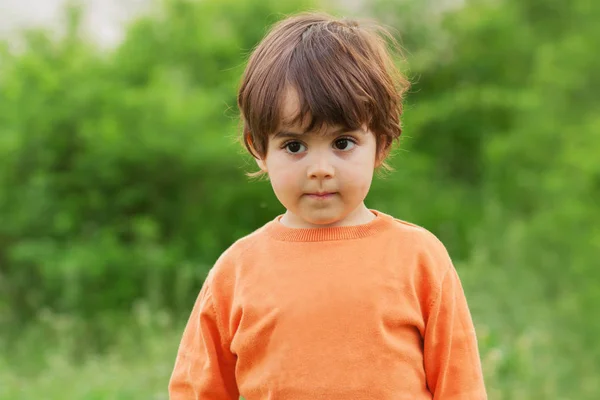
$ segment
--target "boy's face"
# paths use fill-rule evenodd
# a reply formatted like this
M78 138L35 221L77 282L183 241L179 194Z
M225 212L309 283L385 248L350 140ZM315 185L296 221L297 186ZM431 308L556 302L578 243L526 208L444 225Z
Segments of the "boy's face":
M370 188L374 170L378 162L376 156L376 140L374 134L365 130L346 132L334 126L324 126L322 132L304 132L304 125L283 125L279 132L269 138L266 157L258 162L260 168L268 174L275 194L287 211L282 222L293 227L316 227L361 224L372 215L364 205L364 200ZM283 104L283 120L292 120L299 110L299 103L295 91L288 91Z

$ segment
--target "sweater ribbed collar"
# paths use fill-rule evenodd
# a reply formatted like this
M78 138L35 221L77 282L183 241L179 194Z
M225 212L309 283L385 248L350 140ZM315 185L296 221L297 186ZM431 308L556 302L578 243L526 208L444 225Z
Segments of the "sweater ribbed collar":
M296 242L305 242L328 241L356 239L367 237L376 234L389 228L393 225L394 221L393 217L376 210L369 210L375 214L375 218L367 223L359 225L319 228L293 228L283 225L280 221L283 215L279 215L273 220L266 224L264 228L267 234L277 240Z

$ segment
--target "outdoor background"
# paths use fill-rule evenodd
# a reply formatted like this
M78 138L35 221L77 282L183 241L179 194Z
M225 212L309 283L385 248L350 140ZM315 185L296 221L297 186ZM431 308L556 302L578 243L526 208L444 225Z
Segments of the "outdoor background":
M396 171L376 179L367 205L428 228L443 240L455 261L476 323L489 399L600 399L600 23L600 2L592 0L476 0L472 1L394 0L326 3L266 0L164 0L142 6L125 20L121 32L102 42L88 27L90 12L71 7L52 19L52 27L7 34L0 44L0 399L164 399L182 329L208 270L225 247L282 212L267 182L253 182L244 175L255 167L236 140L239 130L235 102L236 90L247 56L272 23L294 10L321 9L343 16L371 16L391 27L402 43L406 59L397 62L414 84L406 100L403 141L391 161ZM0 21L9 23L8 0L0 0Z

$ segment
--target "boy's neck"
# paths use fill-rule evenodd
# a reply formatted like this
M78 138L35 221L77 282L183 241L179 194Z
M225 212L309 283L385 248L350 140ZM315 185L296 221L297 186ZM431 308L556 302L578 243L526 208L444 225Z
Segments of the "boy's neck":
M280 223L290 228L304 229L319 228L324 228L361 225L366 224L376 218L376 215L366 207L364 203L360 203L362 204L344 218L330 224L312 224L304 220L299 216L287 210L280 220Z

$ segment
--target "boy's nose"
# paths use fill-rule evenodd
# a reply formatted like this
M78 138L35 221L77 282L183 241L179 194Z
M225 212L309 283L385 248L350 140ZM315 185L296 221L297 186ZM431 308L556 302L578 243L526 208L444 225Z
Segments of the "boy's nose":
M332 165L325 156L321 156L315 158L312 163L308 166L307 174L310 179L325 179L334 177L335 173L335 170Z

